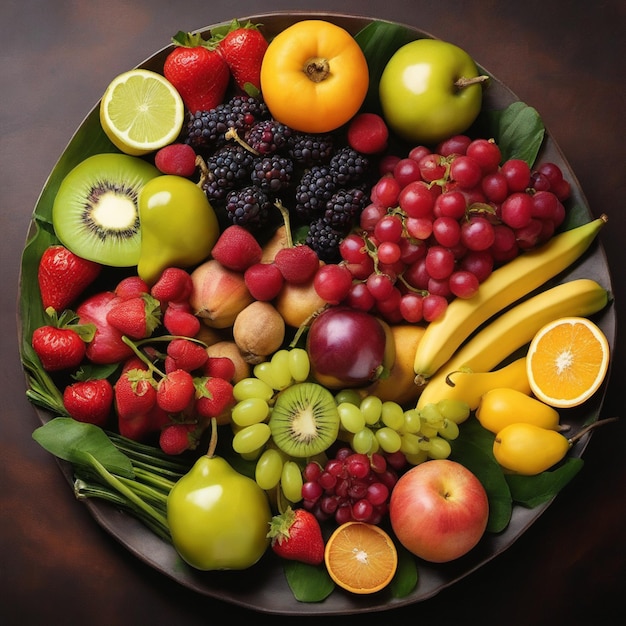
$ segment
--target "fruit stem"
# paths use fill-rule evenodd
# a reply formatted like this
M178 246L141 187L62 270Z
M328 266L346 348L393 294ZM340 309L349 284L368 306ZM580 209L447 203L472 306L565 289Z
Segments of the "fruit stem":
M137 347L137 345L126 336L122 336L122 341L131 348L136 355L146 364L152 374L156 373L160 378L165 378L166 374L157 368L151 360L147 358L145 354Z
M206 456L210 457L214 456L217 444L217 435L218 437L217 428L217 419L213 416L210 421L211 423L211 435L207 451Z
M587 433L593 429L599 426L604 425L608 423L617 421L620 418L616 416L615 417L607 418L595 422L591 424L584 428L575 435L567 440L572 447L576 443Z
M302 70L309 80L315 83L319 83L326 79L330 73L330 67L327 59L320 57L310 57L305 63Z
M280 199L273 204L278 208L281 213L285 227L286 243L286 247L291 248L294 246L290 223L290 215L288 209L284 207Z
M489 80L489 76L485 75L481 75L471 78L461 77L454 82L454 86L459 90L463 89L469 86L476 84L481 84Z
M225 139L229 140L232 139L237 143L242 146L242 147L256 156L259 156L260 153L246 142L240 137L237 131L233 126L225 133Z

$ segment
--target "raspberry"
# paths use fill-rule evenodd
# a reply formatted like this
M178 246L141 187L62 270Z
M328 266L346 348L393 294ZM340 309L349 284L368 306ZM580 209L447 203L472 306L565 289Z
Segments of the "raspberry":
M320 215L325 210L327 201L329 201L336 189L336 184L333 176L327 166L314 166L303 174L299 183L295 191L295 210L298 215L306 220Z
M250 129L245 138L246 143L252 148L262 155L269 155L285 147L293 131L287 126L272 119L256 122Z
M326 204L326 210L324 214L325 219L335 228L344 232L350 229L368 202L368 198L362 190L357 188L341 189L336 192Z
M329 166L330 171L338 185L346 185L363 182L369 171L369 159L352 148L348 146L342 148L334 154L330 161Z
M354 117L348 128L347 135L347 141L351 148L363 154L373 154L380 153L386 148L389 134L388 128L383 118L376 114L372 113L363 113Z
M176 175L187 177L192 177L196 170L196 154L193 148L189 144L181 143L173 143L162 148L155 154L155 165L163 174Z
M226 268L238 272L244 272L247 268L256 263L260 262L263 252L262 248L256 239L249 230L239 225L233 224L222 231L212 250L212 254L213 258Z
M308 233L305 242L309 246L317 253L319 259L327 263L336 263L340 262L341 258L339 251L339 245L343 237L343 232L336 229L324 218L319 218L310 224Z
M260 158L254 164L251 174L252 183L260 188L267 193L276 194L287 187L290 183L293 172L293 163L289 158L276 155Z
M334 147L334 143L333 136L329 134L324 135L320 135L301 133L293 133L288 141L287 148L287 153L293 160L296 164L309 167L315 164L321 164L329 161L332 155Z
M231 190L226 199L226 209L229 220L234 224L239 225L252 230L258 229L267 224L269 216L269 212L272 205L267 195L259 188L252 185L239 189Z
M279 268L273 263L256 263L248 268L244 274L244 281L250 293L255 300L264 301L269 301L274 299L281 290L284 283L284 278Z

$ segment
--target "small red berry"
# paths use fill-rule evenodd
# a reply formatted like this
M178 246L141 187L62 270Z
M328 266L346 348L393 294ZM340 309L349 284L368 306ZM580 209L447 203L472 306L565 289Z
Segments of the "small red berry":
M155 165L163 174L176 175L186 177L192 177L196 170L196 153L190 145L182 143L173 143L162 148L155 154Z

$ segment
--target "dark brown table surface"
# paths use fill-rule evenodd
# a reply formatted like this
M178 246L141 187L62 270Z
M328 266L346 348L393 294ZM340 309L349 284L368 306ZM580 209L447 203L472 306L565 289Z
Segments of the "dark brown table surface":
M625 45L626 5L620 0L587 3L550 0L501 1L349 0L342 2L241 0L237 2L142 0L73 1L9 0L0 6L1 58L0 266L2 301L0 431L0 623L11 625L213 624L233 621L294 623L293 619L263 616L193 594L147 567L101 530L74 497L54 460L30 439L38 419L25 397L16 338L16 302L20 256L33 207L47 177L74 130L98 100L111 79L167 45L176 30L192 30L235 17L289 9L348 12L405 22L462 46L526 102L536 107L570 162L596 216L605 212L611 221L601 236L613 275L620 329L625 329L624 241L626 237ZM585 468L528 531L509 550L467 578L428 601L389 613L323 618L330 623L352 624L400 622L438 624L624 624L626 581L626 417L624 413L625 343L616 347L603 417L622 414L622 420L596 432L585 453Z

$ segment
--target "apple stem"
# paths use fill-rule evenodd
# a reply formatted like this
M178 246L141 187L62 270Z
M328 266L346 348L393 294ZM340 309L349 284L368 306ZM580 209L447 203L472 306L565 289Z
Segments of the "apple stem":
M615 417L607 418L595 422L591 424L584 428L575 435L567 440L571 447L580 440L586 433L599 426L604 425L608 423L617 421L620 418L616 416Z
M462 77L456 80L454 84L456 88L460 90L469 86L476 84L481 84L489 80L489 76L485 75L480 75L475 77L470 78Z

